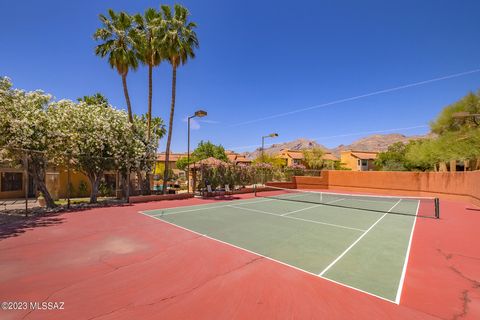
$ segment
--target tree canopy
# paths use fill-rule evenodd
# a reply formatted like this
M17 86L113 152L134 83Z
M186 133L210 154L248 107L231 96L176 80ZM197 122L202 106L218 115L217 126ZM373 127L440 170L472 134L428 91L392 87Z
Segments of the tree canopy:
M216 145L209 141L200 141L200 142L193 152L190 155L190 163L193 163L211 157L227 162L228 160L224 147L221 145ZM176 163L177 168L182 169L180 170L185 170L188 164L187 158L182 156Z
M324 152L321 148L315 147L314 148L308 149L303 150L303 154L305 163L308 168L311 169L322 169L324 166L324 162L323 158Z
M443 169L447 168L446 163L451 161L476 162L472 167L480 169L480 117L475 115L480 114L480 97L478 93L476 94L471 92L458 101L444 108L440 113L435 120L431 122L431 131L437 135L429 138L411 141L407 144L397 143L389 147L387 151L379 154L376 164L384 170L420 170L424 171L429 170Z
M466 129L478 129L480 125L479 117L471 116L467 116L470 114L480 114L480 92L476 93L471 92L458 101L444 108L434 121L431 122L431 131L438 134L443 134L448 132L465 130Z
M152 171L154 158L148 158L155 153L159 140L165 133L165 127L161 118L154 118L150 140L145 139L147 127L145 117L134 116L134 124L129 122L126 112L111 107L96 99L84 98L77 102L69 100L52 101L51 96L40 91L27 92L13 88L10 79L0 77L0 147L4 152L3 156L18 161L23 161L27 156L29 165L28 169L50 206L54 205L45 184L45 169L48 164L65 165L69 164L89 177L92 184L91 202L95 202L100 178L106 170L118 170L124 173L137 170ZM132 130L132 125L136 125L136 130Z

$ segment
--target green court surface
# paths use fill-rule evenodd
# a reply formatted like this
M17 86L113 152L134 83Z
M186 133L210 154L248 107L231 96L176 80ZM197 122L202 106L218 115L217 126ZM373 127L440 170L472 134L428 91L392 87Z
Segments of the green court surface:
M284 201L287 199L261 198L227 201L210 204L148 211L143 214L255 253L321 277L395 303L399 302L406 266L411 238L420 202L414 199L377 199L371 200L351 199L340 197L326 198L322 199L323 204L312 201Z

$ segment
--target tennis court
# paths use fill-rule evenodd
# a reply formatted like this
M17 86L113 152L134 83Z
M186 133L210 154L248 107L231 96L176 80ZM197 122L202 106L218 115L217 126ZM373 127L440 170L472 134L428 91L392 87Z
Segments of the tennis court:
M438 200L433 198L389 197L319 192L273 188L257 191L254 199L224 201L210 204L145 211L141 213L151 217L213 239L254 253L348 287L364 292L395 303L400 303L401 294L415 222L418 217L433 218L438 217Z

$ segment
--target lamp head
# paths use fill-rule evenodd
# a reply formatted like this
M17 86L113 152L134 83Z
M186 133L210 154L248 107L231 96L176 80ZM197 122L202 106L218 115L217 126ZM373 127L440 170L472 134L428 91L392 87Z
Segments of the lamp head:
M198 117L202 117L207 116L207 112L202 110L199 110L195 112L195 116Z
M278 137L278 133L272 133L268 136L273 138L274 137Z

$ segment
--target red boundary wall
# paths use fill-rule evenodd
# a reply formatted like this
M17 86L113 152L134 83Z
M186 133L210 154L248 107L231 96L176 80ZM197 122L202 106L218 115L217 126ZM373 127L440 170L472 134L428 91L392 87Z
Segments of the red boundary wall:
M355 172L353 171L322 171L321 177L316 177L298 176L294 177L292 182L293 186L299 189L329 189L397 195L428 196L434 196L447 199L466 201L478 206L480 206L480 171L460 172L404 172L382 171ZM281 183L269 183L273 186L284 187L289 184Z
M182 199L193 198L193 194L183 193L179 194L175 194L155 195L150 195L134 196L130 196L129 199L129 203L137 203L154 201L169 200L175 200Z

